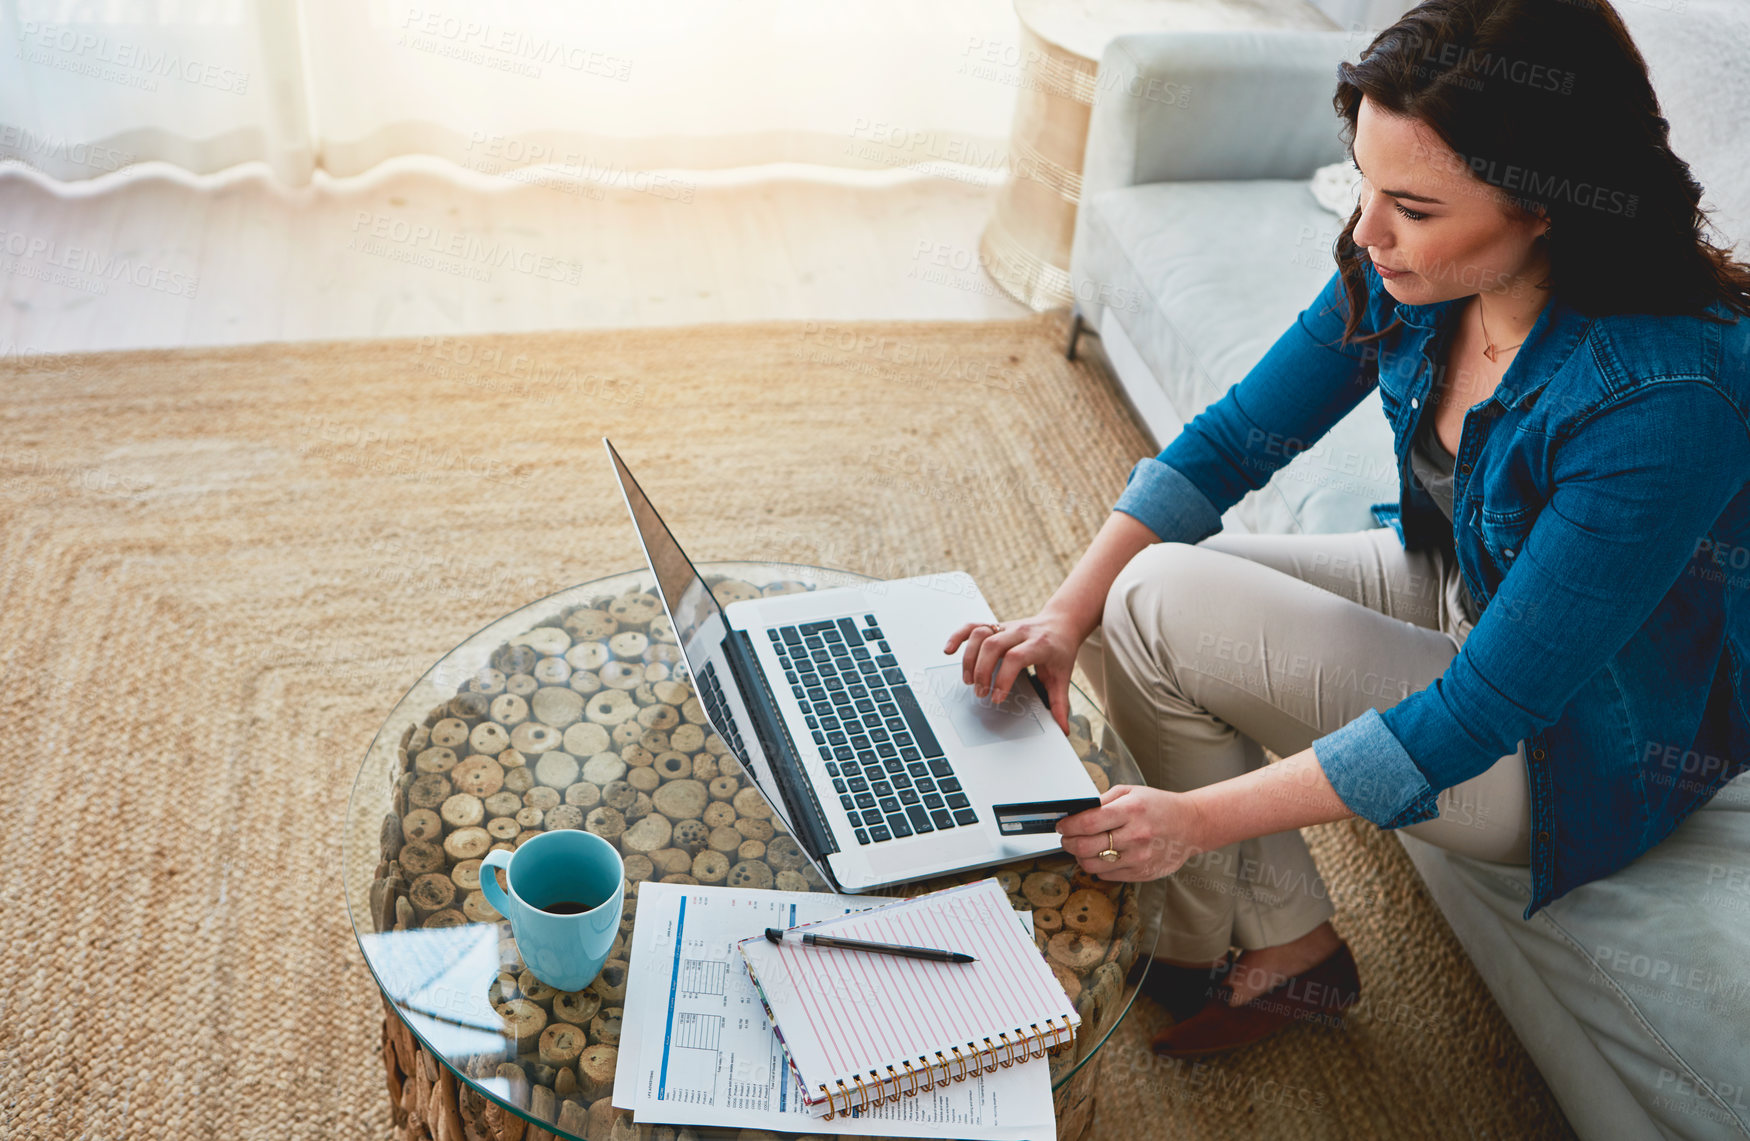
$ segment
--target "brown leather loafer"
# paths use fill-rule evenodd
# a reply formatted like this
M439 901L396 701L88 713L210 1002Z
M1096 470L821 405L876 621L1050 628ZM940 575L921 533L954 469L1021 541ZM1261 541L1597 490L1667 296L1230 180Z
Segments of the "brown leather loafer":
M1215 993L1216 987L1226 976L1238 955L1231 948L1222 962L1211 967L1184 967L1153 959L1140 985L1141 992L1166 1010L1176 1023L1183 1021L1200 1009Z
M1209 1055L1255 1043L1298 1021L1335 1026L1341 1021L1342 1011L1359 999L1360 982L1356 965L1346 943L1322 962L1300 974L1288 978L1238 1008L1227 1004L1233 987L1225 982L1216 987L1214 996L1190 1018L1161 1030L1150 1042L1156 1055L1179 1057Z

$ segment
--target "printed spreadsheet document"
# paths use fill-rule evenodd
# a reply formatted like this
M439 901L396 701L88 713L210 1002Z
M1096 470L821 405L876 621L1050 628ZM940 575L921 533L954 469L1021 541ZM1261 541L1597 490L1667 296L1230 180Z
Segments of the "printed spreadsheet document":
M1030 1141L1056 1137L1049 1062L1041 1058L888 1103L855 1116L826 1121L808 1111L736 945L770 927L787 928L893 902L894 898L766 891L645 882L639 891L612 1104L632 1111L636 1122L789 1130L794 1132Z

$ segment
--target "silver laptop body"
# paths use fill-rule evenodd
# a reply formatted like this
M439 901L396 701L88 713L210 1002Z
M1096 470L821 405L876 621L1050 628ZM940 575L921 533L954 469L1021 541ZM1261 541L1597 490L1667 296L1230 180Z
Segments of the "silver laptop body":
M943 654L949 634L966 622L994 621L994 614L970 576L959 571L718 603L606 437L602 438L710 725L743 761L767 802L832 887L854 893L1061 850L1056 832L1004 837L997 832L991 805L1096 796L1094 785L1051 713L1030 670L1000 706L976 697L961 679L961 653Z

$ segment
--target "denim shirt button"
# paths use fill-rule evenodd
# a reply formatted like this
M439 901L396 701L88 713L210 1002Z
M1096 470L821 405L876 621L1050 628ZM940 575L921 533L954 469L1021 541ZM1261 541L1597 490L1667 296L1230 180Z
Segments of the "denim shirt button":
M1545 751L1541 748L1534 748L1531 753L1531 758L1538 760L1544 759Z
M1546 830L1541 830L1537 833L1536 837L1539 843L1549 843L1549 834Z
M1461 464L1460 472L1467 475L1471 470L1471 465L1467 463L1462 465Z
M1411 398L1410 405L1413 410L1419 408L1419 400L1416 398Z

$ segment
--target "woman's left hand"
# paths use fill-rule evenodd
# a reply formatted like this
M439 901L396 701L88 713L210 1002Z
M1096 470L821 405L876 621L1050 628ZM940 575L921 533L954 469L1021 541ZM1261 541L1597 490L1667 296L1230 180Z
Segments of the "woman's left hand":
M1115 785L1103 793L1101 806L1063 818L1056 824L1065 851L1077 858L1080 868L1110 881L1152 881L1175 872L1192 856L1203 850L1199 845L1200 820L1196 809L1186 794L1127 785ZM1116 861L1103 860L1097 855L1109 845L1120 853Z

